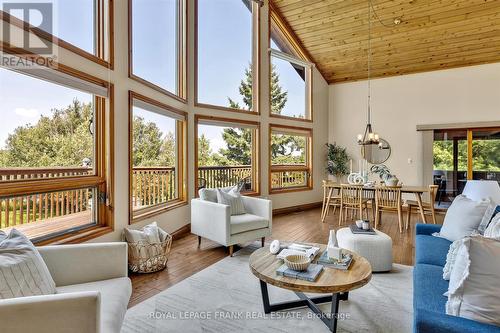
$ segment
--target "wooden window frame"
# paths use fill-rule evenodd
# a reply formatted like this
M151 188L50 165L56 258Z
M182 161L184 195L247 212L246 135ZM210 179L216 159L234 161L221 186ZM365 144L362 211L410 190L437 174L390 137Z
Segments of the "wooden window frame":
M198 197L198 171L199 167L198 162L198 141L199 137L198 132L198 125L205 120L208 121L220 122L232 124L236 127L239 125L248 125L255 126L255 132L252 136L252 178L254 181L254 187L253 191L244 192L245 195L250 196L260 196L260 189L260 122L230 118L222 117L200 115L196 113L194 121L194 150L195 154L194 163L194 189L195 197Z
M12 47L3 41L0 46L0 50L23 59L29 59L40 64L50 64L52 69L64 75L68 75L87 82L108 89L108 98L94 96L95 128L95 173L91 175L83 175L60 178L51 178L33 179L28 181L16 180L2 182L0 189L0 197L10 197L68 190L75 190L89 188L95 188L99 191L99 195L104 195L105 202L98 202L99 206L96 225L81 228L71 229L31 240L37 245L80 243L101 236L114 230L114 216L113 212L114 202L113 196L114 184L114 90L113 84L62 64L55 62L49 62L47 58Z
M276 124L269 124L269 146L268 165L269 169L268 178L268 186L269 194L276 194L313 190L313 129L309 128ZM275 129L284 132L291 131L289 132L297 131L306 132L308 133L306 143L306 165L288 166L272 165L272 152L271 147L273 130ZM287 188L280 188L278 189L272 188L272 174L275 172L282 172L285 171L303 171L308 173L307 181L307 185Z
M178 79L177 86L179 91L172 92L135 74L133 70L133 6L132 4L133 0L128 0L128 77L133 80L185 104L187 104L187 33L188 29L187 20L187 0L177 0L178 4L178 32L177 37L179 42L177 46L177 54L178 64L177 62Z
M261 9L259 4L253 0L249 0L252 6L252 100L253 110L245 110L199 102L198 97L198 0L194 0L194 106L200 108L211 109L255 115L260 115L260 64L261 60L260 51L261 40L260 35L260 21Z
M66 41L30 24L19 19L1 10L0 11L0 20L31 33L51 43L56 46L67 50L95 63L112 70L114 69L114 0L94 0L95 11L94 15L95 29L94 44L95 50L95 54L90 53L73 44Z
M182 111L148 97L129 90L129 120L128 151L129 167L128 165L129 177L128 195L129 201L129 225L163 213L188 204L187 175L187 126L188 116L187 112ZM138 210L134 214L132 197L133 187L133 114L134 100L138 100L164 110L168 112L172 112L184 117L184 120L176 120L176 141L177 171L176 176L178 195L176 199Z
M312 96L313 88L313 83L312 70L313 66L311 58L305 49L301 45L293 31L282 17L270 1L268 16L268 40L269 86L271 86L272 60L273 54L278 58L304 67L305 71L305 97L306 103L304 113L304 118L275 114L271 112L271 99L270 88L268 97L269 107L269 115L271 118L284 119L312 123L313 121L313 100ZM279 35L282 42L285 47L287 52L276 50L272 51L271 46L271 40L273 23L276 28L275 30ZM281 53L282 56L276 56Z

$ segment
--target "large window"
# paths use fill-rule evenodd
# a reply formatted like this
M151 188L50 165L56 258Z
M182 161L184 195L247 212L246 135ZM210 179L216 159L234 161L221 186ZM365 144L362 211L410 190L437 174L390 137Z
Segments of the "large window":
M131 36L130 40L131 44L130 67L131 77L160 90L185 99L185 63L184 59L185 45L184 30L185 14L183 0L129 0L131 16L130 27Z
M130 92L130 167L130 210L132 222L164 211L186 203L186 183L185 179L186 171L186 114L180 111L136 93Z
M27 29L23 25L25 21L30 24L30 30L37 35L49 41L54 40L57 45L78 53L94 61L105 65L112 62L112 53L113 45L110 21L113 9L108 0L77 0L65 1L49 0L41 2L30 2L7 0L0 0L0 7L3 19L9 21L16 26Z
M109 207L111 203L109 192L111 185L108 171L111 167L107 138L112 118L109 97L111 93L108 84L92 77L92 82L86 80L86 75L79 73L79 78L48 69L36 71L37 78L30 71L30 76L0 68L0 111L4 116L0 126L0 229L18 228L35 241L40 242L57 237L77 236L83 233L100 233L107 229L111 219Z
M201 105L208 105L226 109L235 110L257 111L257 95L256 90L258 83L257 73L258 45L258 16L259 6L251 0L197 0L197 19L196 42L197 47L196 62L196 104Z
M461 194L466 184L467 180L495 180L500 182L500 128L480 128L478 129L461 129L439 130L434 130L433 155L433 178L434 184L439 185L437 199L438 205L447 207L457 195Z
M277 22L278 18L273 15L270 18L271 25L270 38L270 74L270 104L271 116L276 117L298 118L304 120L312 120L312 101L311 64L303 59L292 43L290 35L283 31L284 27Z
M258 164L258 152L259 124L255 122L241 121L213 117L197 116L196 121L196 177L196 189L206 188L225 187L241 184L244 192L259 193Z
M275 193L298 190L311 189L312 185L312 130L295 127L291 127L278 125L271 125L270 130L270 147L269 151L270 171L270 182L269 186L270 193Z

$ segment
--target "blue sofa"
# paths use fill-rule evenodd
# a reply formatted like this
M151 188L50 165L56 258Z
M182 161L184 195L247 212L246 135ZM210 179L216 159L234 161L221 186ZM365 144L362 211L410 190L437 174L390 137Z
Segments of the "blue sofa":
M432 233L440 231L441 225L417 224L416 227L415 250L415 263L413 275L413 290L414 332L419 333L430 332L435 333L446 332L467 333L500 332L500 327L446 314L445 307L448 298L442 295L448 290L448 282L442 278L446 258L451 242L445 239L432 236Z

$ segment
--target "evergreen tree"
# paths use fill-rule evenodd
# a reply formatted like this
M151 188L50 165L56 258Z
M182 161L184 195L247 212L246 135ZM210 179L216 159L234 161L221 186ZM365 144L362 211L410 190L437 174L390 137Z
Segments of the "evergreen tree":
M219 154L226 158L231 164L242 165L247 165L251 164L251 150L252 138L250 129L225 128L222 135L227 147L219 150ZM282 164L303 163L305 160L305 150L301 148L305 147L305 139L286 135L274 135L272 139L271 150L271 154L274 162ZM281 114L285 106L288 99L288 92L284 91L280 85L279 76L274 65L272 66L271 75L271 84L270 88L271 94L271 112L275 114ZM240 105L232 99L228 98L230 108L252 110L252 75L251 70L247 68L245 71L245 78L240 82L239 92L243 100L244 106ZM222 166L227 161L219 159Z
M198 139L198 162L199 166L212 166L212 151L210 147L210 141L203 133Z

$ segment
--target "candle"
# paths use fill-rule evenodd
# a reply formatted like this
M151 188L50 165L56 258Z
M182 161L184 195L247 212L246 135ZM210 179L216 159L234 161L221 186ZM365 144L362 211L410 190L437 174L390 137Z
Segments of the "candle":
M353 170L353 162L351 158L350 160L350 174L352 174Z

